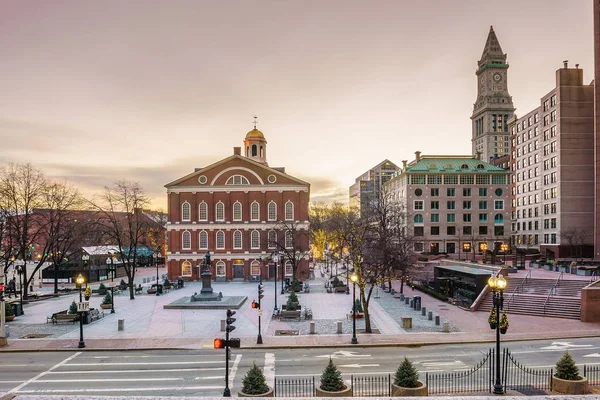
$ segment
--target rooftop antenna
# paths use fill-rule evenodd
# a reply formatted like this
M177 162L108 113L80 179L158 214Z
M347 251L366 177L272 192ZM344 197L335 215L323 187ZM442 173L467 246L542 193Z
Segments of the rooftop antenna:
M253 118L254 118L253 125L254 123L254 129L256 129L257 123L257 117L255 114Z

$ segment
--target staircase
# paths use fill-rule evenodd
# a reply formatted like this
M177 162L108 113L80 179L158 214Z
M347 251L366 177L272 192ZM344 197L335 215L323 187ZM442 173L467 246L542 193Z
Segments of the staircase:
M559 280L556 286L557 279L537 279L527 278L525 283L523 278L515 278L507 277L507 290L504 294L504 311L510 314L521 314L559 318L580 319L581 295L581 289L590 282L578 280ZM478 307L478 311L490 311L493 303L491 290Z

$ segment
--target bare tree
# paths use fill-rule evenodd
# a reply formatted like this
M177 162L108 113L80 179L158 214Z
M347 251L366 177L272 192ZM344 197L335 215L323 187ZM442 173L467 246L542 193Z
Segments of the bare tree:
M269 246L274 247L283 254L283 259L290 263L292 267L292 283L294 290L298 290L297 285L297 270L303 260L308 261L311 252L309 246L309 230L307 225L298 221L278 221L275 227L275 237L269 238ZM285 274L285 270L281 272Z
M571 228L561 232L561 238L565 240L569 243L571 257L575 257L576 261L580 258L583 258L583 247L589 235L586 229L575 228Z
M149 204L149 200L138 182L119 181L112 187L105 187L104 192L98 196L98 200L91 202L91 207L99 212L97 226L101 231L106 242L117 247L117 252L121 259L127 277L130 294L130 299L134 299L134 279L140 251L139 247L145 239L147 232L150 227L148 219L143 214L143 208Z

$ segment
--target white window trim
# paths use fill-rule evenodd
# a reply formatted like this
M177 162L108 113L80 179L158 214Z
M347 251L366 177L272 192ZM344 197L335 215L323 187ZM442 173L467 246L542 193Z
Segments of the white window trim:
M184 276L192 276L192 266L191 262L187 261L183 261L181 265L181 275ZM184 271L184 265L187 264L188 264L190 268L189 269L189 274L185 274Z
M191 232L190 232L187 230L186 230L182 232L181 240L181 244L182 250L191 250ZM189 247L185 247L185 242L184 238L186 235L189 236Z
M204 230L203 230L199 232L199 249L203 250L207 250L208 248L208 232ZM202 242L201 240L203 233L206 237L206 246L202 246Z
M225 204L221 201L220 201L215 204L215 221L225 221ZM219 211L218 213L219 206L221 206L223 211L222 215L222 219L218 217Z
M199 204L198 211L198 215L199 221L208 221L208 204L204 201L203 201ZM201 207L204 206L206 211L206 218L201 218L202 213L201 211Z
M251 221L259 221L260 219L260 203L256 202L258 201L253 201L251 205L250 214ZM257 210L257 214L256 219L253 215L253 209L256 205Z
M258 230L255 230L251 231L251 249L260 249L260 233ZM258 245L256 246L254 246L254 242L253 238L255 234L258 235Z
M268 244L268 248L271 249L275 249L276 247L277 236L277 232L274 230L270 230L267 235ZM275 236L275 241L271 241L271 232L273 232Z
M267 209L267 217L268 221L277 221L277 204L275 201L271 200L268 204ZM274 216L272 219L271 216L270 210L271 204L273 204L275 212L274 211Z
M494 200L494 210L504 210L504 200ZM496 208L496 202L501 202L502 204L502 208Z
M286 277L290 276L289 277L293 276L293 266L291 262L290 261L286 261L285 264L285 275ZM289 274L288 271L288 266L289 268Z
M253 276L260 276L260 263L257 261L252 261L250 267L250 274ZM253 274L253 267L258 267L259 269L259 273L257 274Z
M222 261L218 261L216 264L215 272L217 277L218 276L221 277L226 276L226 263ZM221 266L223 267L222 269L223 273L221 275L219 272Z
M232 237L233 239L233 249L238 250L243 249L243 236L241 231L239 230L235 230ZM240 245L238 246L236 246L236 234L239 234L240 241Z
M215 247L220 250L225 249L226 245L226 241L225 234L222 230L218 230L220 231L215 232ZM219 247L219 239L218 241L219 234L221 234L223 238L223 246L221 247Z
M288 221L293 221L294 219L294 203L290 200L288 200L285 204L284 210L285 214L285 220ZM290 206L291 204L291 219L288 215L288 206Z
M233 221L242 221L243 219L243 210L242 203L238 201L237 201L233 203L232 209L233 213L232 218ZM236 211L235 213L236 205L239 205L239 217L236 217Z
M284 244L286 249L293 249L294 241L293 235L292 234L290 230L286 231L284 238ZM290 237L290 242L291 246L288 246L288 237Z
M191 221L191 206L189 202L188 201L184 201L181 206L181 220L187 222ZM184 208L187 204L188 212L188 219L184 218Z
M413 210L416 211L424 211L425 209L425 205L424 200L413 200ZM421 202L423 207L421 209L417 209L416 206L416 202Z

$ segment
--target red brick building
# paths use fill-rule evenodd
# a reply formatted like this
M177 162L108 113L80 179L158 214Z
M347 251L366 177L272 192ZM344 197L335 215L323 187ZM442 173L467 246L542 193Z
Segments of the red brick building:
M245 157L241 155L241 147L234 147L234 154L213 164L195 171L166 185L168 197L168 211L167 234L168 245L167 262L169 279L199 279L200 269L207 250L211 253L211 271L215 280L257 280L260 273L263 279L281 278L281 267L275 268L269 259L272 253L279 249L282 230L292 225L295 229L293 247L301 251L308 251L308 209L310 185L285 173L284 168L269 167L266 158L267 142L262 133L255 128L246 135L244 142ZM303 259L297 264L296 275L299 279L308 278L308 259ZM292 278L292 266L286 261L285 276Z

